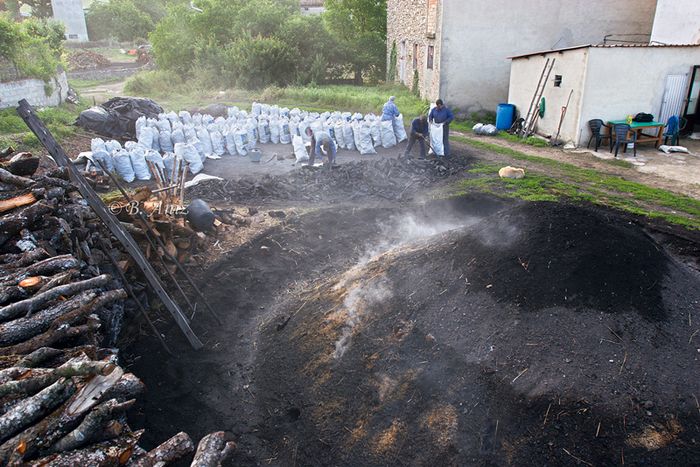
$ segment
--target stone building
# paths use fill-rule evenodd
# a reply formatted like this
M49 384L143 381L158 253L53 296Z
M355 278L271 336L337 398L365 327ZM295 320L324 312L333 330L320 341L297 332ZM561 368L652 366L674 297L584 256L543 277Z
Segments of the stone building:
M510 65L509 57L538 50L550 50L580 45L619 42L649 42L651 34L657 0L589 0L585 2L574 0L538 0L534 1L504 0L479 1L473 0L388 0L387 33L388 63L395 43L397 55L397 79L412 88L416 71L420 95L433 101L440 96L449 105L466 114L483 110L493 111L499 102L505 102L508 96Z

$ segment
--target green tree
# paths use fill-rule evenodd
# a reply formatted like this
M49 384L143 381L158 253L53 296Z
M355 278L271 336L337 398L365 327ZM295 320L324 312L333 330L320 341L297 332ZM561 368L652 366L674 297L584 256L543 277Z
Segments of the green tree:
M149 14L138 8L133 0L111 0L107 2L94 2L86 14L86 21L89 35L92 40L99 40L111 38L115 38L120 41L134 41L139 38L145 38L155 27L155 23Z
M325 18L330 32L337 37L344 47L347 61L351 70L354 74L356 83L361 84L363 79L363 75L378 79L385 74L386 64L386 23L387 17L386 0L326 0L325 4L326 8Z
M291 83L295 77L295 65L300 58L297 51L277 38L266 38L258 36L254 38L247 38L234 42L227 50L227 59L231 66L226 75L232 84L248 88L260 88L274 84L282 86Z

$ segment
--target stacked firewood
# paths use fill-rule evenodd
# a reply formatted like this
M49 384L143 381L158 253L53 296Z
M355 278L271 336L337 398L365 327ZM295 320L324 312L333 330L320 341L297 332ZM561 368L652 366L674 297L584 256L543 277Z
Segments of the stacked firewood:
M194 445L186 433L180 433L148 453L137 445L143 431L134 431L128 426L125 413L144 389L142 381L119 366L116 351L102 348L105 343L111 345L112 326L127 297L121 278L129 258L111 244L109 233L69 181L66 171L56 168L36 171L40 164L34 156L26 154L0 169L0 465L131 465L146 466L163 465L193 453ZM220 431L206 437L200 442L193 466L218 465L235 447Z

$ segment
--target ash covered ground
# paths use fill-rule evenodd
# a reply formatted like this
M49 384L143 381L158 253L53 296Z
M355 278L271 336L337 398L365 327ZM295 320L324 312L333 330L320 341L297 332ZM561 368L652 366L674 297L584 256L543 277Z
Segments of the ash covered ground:
M459 175L471 162L464 156L446 164L388 161L346 164L328 173L301 169L290 174L213 185L209 198L238 203L304 207L303 213L292 215L228 253L198 276L207 296L226 323L222 326L199 325L207 350L194 352L181 345L175 360L162 355L151 338L139 340L128 351L141 356L132 363L151 391L136 415L154 441L186 428L194 437L218 427L228 430L239 444L231 465L480 465L567 464L694 465L700 458L700 435L698 305L700 298L694 233L658 230L630 216L599 207L561 203L528 203L475 194L441 201L427 199L426 190ZM395 172L390 185L381 174ZM240 189L251 182L256 189Z

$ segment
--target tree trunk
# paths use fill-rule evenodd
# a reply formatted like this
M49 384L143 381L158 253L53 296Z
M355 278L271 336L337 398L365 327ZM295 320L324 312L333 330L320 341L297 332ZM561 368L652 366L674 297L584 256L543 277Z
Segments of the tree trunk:
M194 451L194 446L192 441L187 433L181 432L171 438L131 463L129 467L154 467L157 465L166 465L179 459L189 454Z
M0 321L7 321L25 313L30 314L34 311L41 308L44 304L61 296L71 296L79 292L90 289L102 287L112 279L109 275L104 274L87 280L62 285L46 291L27 299L6 306L0 310Z
M190 467L218 467L232 453L236 446L233 441L225 441L225 432L221 431L212 433L204 437L199 443L197 450Z
M75 384L69 379L61 379L32 397L27 398L21 401L0 417L0 442L3 442L26 427L34 423L45 416L49 412L58 406L71 396L76 390Z

